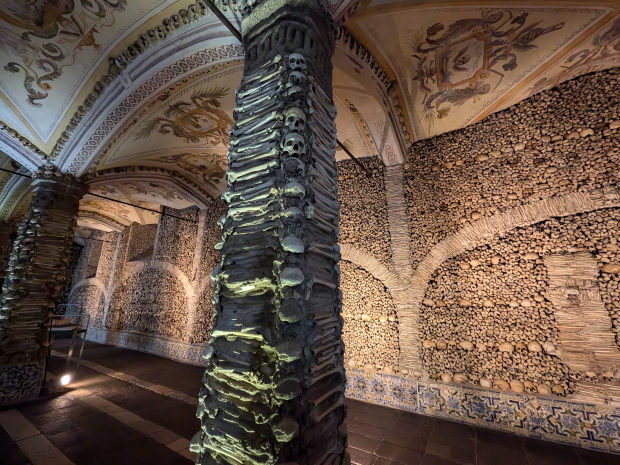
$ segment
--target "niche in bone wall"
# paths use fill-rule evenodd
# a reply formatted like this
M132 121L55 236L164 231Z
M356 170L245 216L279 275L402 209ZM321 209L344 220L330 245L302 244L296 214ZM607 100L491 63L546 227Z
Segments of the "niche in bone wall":
M205 211L201 213L204 217L204 225L200 263L196 280L199 292L191 342L196 343L204 343L208 342L214 323L214 307L212 299L215 288L211 276L212 272L215 267L221 260L221 254L213 247L220 239L221 235L221 231L217 223L219 219L226 211L226 204L217 198Z
M370 371L379 370L389 373L398 365L399 357L398 322L395 307L391 296L384 284L364 270L347 261L340 261L341 277L340 288L343 294L342 307L342 312L344 320L343 339L345 346L345 364L351 368L355 367L364 368Z
M94 285L83 285L74 290L69 299L68 303L72 305L76 305L78 306L67 310L67 314L71 314L81 312L81 314L89 316L89 327L102 328L103 326L103 318L105 302L105 297L101 287ZM74 310L75 308L79 310Z
M380 159L373 157L367 157L357 159L371 172L370 176L351 160L345 160L337 163L338 177L338 199L340 206L339 226L340 230L339 242L343 244L347 243L364 250L379 260L389 268L392 268L392 253L388 223L388 210L385 191L384 176L385 167Z
M172 215L187 219L192 221L186 221L169 216L162 215L160 218L159 230L155 248L153 255L153 260L164 261L174 264L191 280L193 280L193 268L194 256L196 245L198 226L198 209L194 207L181 210L177 210L169 207L163 207L163 212Z
M96 276L103 245L101 241L92 239L92 244L89 250L89 256L85 271L84 279L88 279L93 278Z
M180 280L167 270L148 267L125 277L115 290L111 304L111 311L118 316L117 330L137 331L143 333L162 336L180 340L186 337L186 331L188 312L188 301L185 288Z
M137 223L133 223L130 228L131 230L129 240L129 244L127 252L127 261L129 262L133 261L150 260L152 257L158 228L158 224L141 225Z
M434 273L426 290L420 313L420 333L423 344L423 365L432 378L447 381L470 382L487 387L563 395L584 401L620 401L620 385L617 371L620 367L620 351L615 339L620 331L620 307L619 286L620 258L619 238L620 208L607 208L592 212L551 219L530 226L514 229L496 237L489 243L445 261Z
M105 287L108 286L114 264L114 259L119 233L115 232L102 232L98 231L96 236L101 242L101 253L100 253L97 267L96 276Z
M577 191L590 191L617 183L620 160L619 128L620 124L620 69L611 69L568 81L551 90L542 92L504 111L493 114L477 124L412 145L405 166L405 184L411 239L410 249L414 268L439 241L471 222L528 203Z
M62 287L58 299L58 304L67 304L68 302L71 290L71 286L82 251L84 247L81 245L76 243L72 243L71 246L70 256L66 266L66 272L61 285Z

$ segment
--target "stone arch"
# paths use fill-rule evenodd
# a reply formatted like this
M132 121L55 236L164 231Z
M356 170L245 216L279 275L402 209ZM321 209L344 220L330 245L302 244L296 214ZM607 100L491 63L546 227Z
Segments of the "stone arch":
M85 297L88 304L86 308L84 308L82 313L90 316L90 319L88 323L89 327L102 327L104 323L105 301L106 289L104 284L97 278L88 278L80 281L72 288L68 298L68 303L73 303L77 299ZM89 289L94 289L95 293L90 296L88 295ZM96 305L96 309L91 307L92 304ZM81 291L83 291L85 295L83 297Z
M513 229L538 223L553 217L561 217L590 212L601 209L620 206L620 190L614 186L587 192L576 192L565 195L542 200L510 209L470 223L454 233L449 235L433 247L420 263L414 272L409 283L409 315L417 320L428 282L435 271L442 263L463 253L488 243L495 237ZM406 334L401 337L401 365L409 367L420 366L419 341L414 340L413 334Z
M167 271L180 281L185 291L188 302L192 301L194 294L194 289L186 274L175 265L168 262L154 260L152 261L138 261L126 263L123 275L123 280L127 279L135 274L147 269L152 268Z
M127 263L119 284L115 287L114 292L110 299L108 313L110 314L107 326L114 330L131 331L151 335L186 341L188 337L186 333L187 320L192 303L193 293L193 287L185 274L175 265L165 262L155 261L139 261ZM145 283L151 281L150 286Z
M397 287L400 281L399 277L378 260L362 249L357 248L350 244L340 244L342 260L348 261L363 269L382 282L391 293L393 288Z

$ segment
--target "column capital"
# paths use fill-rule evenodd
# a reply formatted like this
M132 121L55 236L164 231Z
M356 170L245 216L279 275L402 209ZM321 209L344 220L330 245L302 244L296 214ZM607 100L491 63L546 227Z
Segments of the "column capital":
M308 60L310 66L316 68L310 71L316 78L322 81L321 85L331 93L331 79L332 67L331 60L335 47L335 26L331 15L320 0L242 0L242 32L245 51L245 70L246 74L256 68L264 65L278 55L289 54L300 54Z

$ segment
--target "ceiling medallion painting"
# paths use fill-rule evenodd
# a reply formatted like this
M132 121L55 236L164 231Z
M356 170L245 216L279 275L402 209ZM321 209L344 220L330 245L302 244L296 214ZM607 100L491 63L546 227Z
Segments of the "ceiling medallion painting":
M93 35L98 32L97 27L108 27L114 24L114 12L125 10L126 0L118 0L114 2L108 0L98 1L81 0L80 4L85 9L76 16L74 14L75 5L73 0L55 0L49 1L36 0L28 2L10 2L0 6L0 19L9 24L25 30L20 36L5 29L8 34L0 34L0 44L9 48L20 57L25 66L12 61L5 64L4 69L13 73L23 72L23 82L27 100L32 106L41 107L38 101L47 98L52 87L50 82L62 76L64 68L73 64L76 53L87 47L93 47L95 51L101 48ZM38 46L33 44L33 38L44 39L45 43Z
M497 81L494 85L493 91L500 85L507 72L518 68L517 55L536 48L535 41L541 36L560 29L565 25L561 22L545 27L539 27L542 21L537 21L526 26L528 11L516 16L511 12L492 11L482 13L480 18L472 18L454 21L440 37L434 37L447 28L441 23L437 23L427 29L425 41L418 45L412 36L413 58L418 59L417 74L413 80L418 82L420 90L424 93L423 102L423 120L429 125L433 125L435 117L439 119L447 116L453 106L460 106L472 99L477 102L479 96L491 91L491 73L497 75ZM432 90L427 84L436 84Z
M234 123L232 119L225 111L221 110L221 104L219 100L230 93L230 88L217 87L215 88L201 89L193 93L188 100L182 100L170 103L161 116L156 116L144 121L134 136L134 140L143 139L148 139L154 131L164 135L170 133L188 143L197 143L204 141L215 146L220 145L227 145L229 141L229 129Z
M135 25L143 17L165 2L165 0L151 0L136 2L124 0L31 0L27 1L0 1L0 49L2 56L0 71L0 86L3 93L21 112L42 139L46 142L55 125L85 81L89 72L117 39Z
M374 15L361 20L360 24L371 36L389 62L398 77L418 140L465 126L505 93L602 17L607 9L563 8L523 8L507 9L465 8L433 8L402 11Z
M131 158L148 156L150 160L186 153L200 153L218 151L225 153L228 147L229 131L233 124L232 113L235 103L234 93L230 90L236 87L241 77L243 67L237 66L205 76L176 92L165 91L155 97L149 102L141 106L145 108L120 130L122 135L116 144L111 147L101 167L127 160Z

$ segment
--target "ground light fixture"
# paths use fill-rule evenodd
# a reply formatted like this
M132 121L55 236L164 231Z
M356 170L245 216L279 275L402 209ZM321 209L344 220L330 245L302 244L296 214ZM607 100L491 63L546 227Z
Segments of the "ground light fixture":
M68 385L71 381L71 376L70 374L66 374L62 376L60 380L61 385L64 386Z

